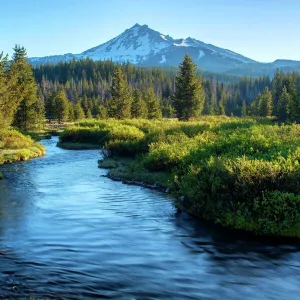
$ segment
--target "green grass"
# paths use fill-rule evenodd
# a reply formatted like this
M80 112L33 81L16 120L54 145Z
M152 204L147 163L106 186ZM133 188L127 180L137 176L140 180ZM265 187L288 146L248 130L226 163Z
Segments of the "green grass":
M37 143L30 137L26 136L15 130L11 129L0 129L0 165L6 163L11 163L19 161L25 161L29 159L41 156L45 153L45 149L41 144Z
M148 182L170 187L177 199L176 205L201 218L211 220L226 227L245 230L261 235L300 237L300 125L278 125L271 119L255 118L204 117L194 122L181 122L173 120L150 121L146 120L111 120L103 121L87 120L65 130L61 137L61 143L73 142L78 143L96 142L104 148L105 155L109 160L105 159L100 165L114 167L116 156L120 162L125 157L128 161L111 169L109 175L116 178Z
M28 135L34 140L39 141L43 139L50 139L52 135L53 136L59 136L65 129L74 125L74 123L72 122L67 122L59 123L56 121L51 121L50 123L45 121L43 124L34 130L29 131L23 134Z
M109 169L108 177L117 180L127 181L133 184L142 185L154 185L157 189L161 188L165 190L165 189L169 187L172 177L170 173L166 172L153 172L146 169L140 162L135 159L131 158L117 157L109 157L99 161L99 168Z

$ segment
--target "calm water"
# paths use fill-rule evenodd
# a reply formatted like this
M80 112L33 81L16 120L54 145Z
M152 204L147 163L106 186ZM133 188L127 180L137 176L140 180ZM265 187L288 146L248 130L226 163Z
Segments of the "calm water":
M105 178L106 171L97 168L98 151L67 151L55 147L56 139L45 141L48 153L45 157L27 162L1 167L7 179L0 182L0 299L28 299L29 297L55 299L213 299L300 299L300 245L273 245L251 240L214 227L209 224L194 220L183 214L178 215L172 206L170 199L164 194L122 184Z

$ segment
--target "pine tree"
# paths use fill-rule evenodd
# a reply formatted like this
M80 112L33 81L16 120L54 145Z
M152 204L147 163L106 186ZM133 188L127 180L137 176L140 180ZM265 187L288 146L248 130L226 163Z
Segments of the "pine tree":
M74 106L74 116L75 120L81 120L85 118L85 114L83 109L80 103L81 102L77 102Z
M136 89L135 89L133 93L133 101L131 107L131 114L132 118L147 118L148 114L147 106L145 102L142 98L142 94L140 90Z
M151 86L147 91L145 98L146 104L147 104L148 116L149 119L158 119L162 118L162 112L160 103L156 96L153 88Z
M37 94L37 86L35 82L31 65L28 63L26 51L24 47L15 46L14 51L12 62L10 66L9 74L12 81L14 85L14 93L13 98L15 98L14 103L20 102L14 118L14 125L22 130L26 131L40 120L44 111L41 107L42 103L39 100Z
M200 79L196 76L196 72L197 68L196 65L188 54L186 54L179 68L180 68L179 74L176 78L176 90L174 100L174 105L177 112L177 117L181 120L189 120L190 118L200 116L203 109L204 103L204 95Z
M278 106L277 110L278 114L278 119L282 122L286 122L288 118L291 121L293 119L292 112L290 112L291 102L291 97L287 91L286 87L284 86L278 102Z
M250 103L249 114L252 116L258 116L259 114L259 105L261 102L261 100L262 96L260 92L256 97L254 101Z
M272 114L272 95L268 87L266 87L263 94L262 95L259 104L259 112L260 116L266 117L267 116L271 116Z
M216 103L216 97L213 93L211 96L211 102L209 108L209 115L213 115L215 114L217 110Z
M86 113L86 118L88 119L92 119L93 117L90 109L88 109Z
M17 104L11 103L10 98L10 83L8 79L6 69L7 71L8 61L8 56L4 56L3 53L0 53L0 127L3 128L8 126L12 123L14 114L16 109L17 109Z
M272 83L272 93L273 105L274 115L278 115L279 113L277 109L277 106L280 100L281 95L282 91L282 78L281 74L278 69L277 69L274 77Z
M56 115L59 123L65 122L69 120L69 104L68 100L64 91L60 91L55 97L54 102L55 100L55 105Z
M107 117L107 110L105 106L106 105L100 104L97 109L97 119L101 119L99 120L106 119Z
M69 101L69 107L68 105L69 115L68 120L74 122L72 121L76 121L75 116L74 106L72 102Z
M111 90L110 89L111 94L111 98L108 104L108 113L109 117L120 119L131 118L131 105L132 99L129 91L129 87L124 74L120 66L118 66L115 71L113 75Z
M33 109L32 107L33 113L34 114L33 117L34 123L36 127L41 128L44 126L45 116L45 105L44 101L43 101L41 96L39 96L38 95L37 100L33 105Z
M225 115L225 108L223 102L224 101L220 101L218 105L218 115Z
M165 118L175 118L176 116L176 112L174 108L169 104L168 104L162 107L162 116Z
M287 91L290 96L290 101L288 109L288 120L289 122L293 122L300 123L300 99L297 92L296 81L295 75L294 73L292 74L286 75L284 79L283 78L283 83L286 87Z
M226 97L225 93L222 86L222 89L220 91L220 97L218 107L218 115L225 115L225 107L224 105Z
M54 100L55 96L55 94L53 93L46 99L45 104L45 115L47 120L48 118L49 123L51 123L51 121L57 118L56 113Z
M176 112L172 104L173 98L171 96L166 99L163 99L162 102L162 116L165 118L176 118Z
M244 100L242 105L241 112L241 117L243 117L247 116L247 108L246 101Z

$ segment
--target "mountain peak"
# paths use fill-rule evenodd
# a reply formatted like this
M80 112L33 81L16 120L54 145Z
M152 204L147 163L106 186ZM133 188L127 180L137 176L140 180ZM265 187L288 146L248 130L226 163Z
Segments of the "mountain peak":
M130 29L139 28L149 28L148 25L144 24L145 25L139 25L141 24L137 23L135 25L130 28Z
M142 26L138 23L135 24L135 25L130 28L130 29L134 28L138 28Z
M95 60L111 60L122 63L127 62L134 64L145 66L178 66L187 52L199 67L204 70L222 72L236 68L254 61L237 53L208 44L190 37L183 39L174 39L168 35L166 35L150 28L146 24L142 25L136 23L135 25L114 38L100 45L85 51L80 54L68 55L63 55L54 57L42 58L32 58L31 60L35 65L52 62L56 63L60 61L68 61L73 58L77 59L88 58Z

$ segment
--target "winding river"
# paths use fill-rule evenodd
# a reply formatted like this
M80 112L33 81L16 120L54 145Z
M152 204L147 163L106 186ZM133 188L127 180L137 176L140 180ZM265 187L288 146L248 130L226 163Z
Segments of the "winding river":
M44 157L26 162L0 167L6 178L0 182L0 299L28 299L32 297L39 299L254 299L300 299L300 244L278 245L250 239L193 219L184 214L177 214L169 197L165 194L112 181L103 176L108 171L96 168L99 151L68 151L56 147L57 138L43 142L48 150Z

